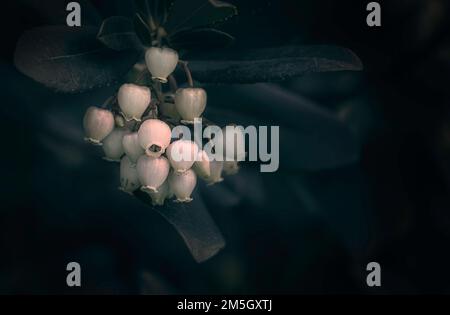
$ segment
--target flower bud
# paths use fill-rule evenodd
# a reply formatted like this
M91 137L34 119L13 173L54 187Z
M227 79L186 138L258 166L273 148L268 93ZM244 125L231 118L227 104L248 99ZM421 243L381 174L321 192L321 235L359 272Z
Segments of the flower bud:
M179 173L173 172L169 175L169 182L170 188L177 198L176 202L188 202L192 201L191 195L196 185L197 179L196 181L196 176L194 171L190 169L183 173Z
M157 192L151 191L148 192L152 200L152 204L155 206L157 205L162 206L164 205L164 201L169 198L173 197L173 193L171 192L168 180L166 180L161 186L157 188Z
M167 78L175 69L177 65L178 61L178 54L175 50L168 48L162 48L152 47L146 50L145 56L146 64L149 70L152 75L152 79L165 83L167 82Z
M83 124L86 136L85 140L98 145L102 145L101 141L107 137L111 132L114 128L114 117L112 113L107 110L94 107L89 107L86 112L83 120Z
M118 103L124 116L127 121L133 120L140 121L143 114L147 108L150 103L151 99L151 94L150 89L146 87L133 84L123 84L119 89L117 97Z
M171 136L171 130L169 126L164 122L160 120L156 119L150 119L143 122L138 131L138 136L139 142L142 148L144 148L146 155L153 157L158 157L162 155L170 144Z
M179 114L184 121L189 123L193 123L195 118L199 118L205 109L207 101L207 95L205 90L201 88L179 88L175 94L175 103L176 109Z
M172 167L173 167L174 171L178 173L182 173L186 171L192 167L195 161L196 157L198 153L198 147L193 141L187 140L177 140L168 146L166 154Z
M137 169L140 182L142 186L141 190L149 192L158 192L158 188L162 185L167 178L170 168L169 162L166 158L162 156L158 157L153 157L142 155L138 160L137 165Z
M138 134L137 132L135 132L124 135L122 143L125 154L126 154L132 163L132 164L136 164L140 156L144 155L144 150L139 143Z
M221 161L214 160L210 161L210 175L207 179L208 184L211 185L218 183L222 181L223 181L222 174L224 162L222 161Z
M224 161L223 170L223 172L227 175L233 175L237 174L239 170L239 166L237 161Z
M122 144L123 138L129 131L125 129L120 128L116 128L104 139L103 144L103 148L105 155L104 159L108 161L119 162L124 153L123 145Z
M120 180L121 186L118 188L123 191L131 194L131 193L139 188L140 184L136 167L130 160L127 156L124 156L121 161L120 166Z
M194 164L193 169L199 177L205 180L206 180L210 177L211 173L210 168L210 159L206 152L204 150L200 150L197 155L197 159Z

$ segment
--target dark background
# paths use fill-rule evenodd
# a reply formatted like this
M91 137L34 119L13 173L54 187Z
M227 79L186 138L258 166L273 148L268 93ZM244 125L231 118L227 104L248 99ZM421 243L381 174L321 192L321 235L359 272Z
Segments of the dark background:
M208 191L205 203L228 243L215 257L201 264L196 263L172 226L145 204L118 191L118 166L103 162L96 151L82 142L81 117L88 106L101 104L115 87L74 95L56 94L19 73L12 64L15 43L22 32L34 26L59 23L65 20L65 1L20 1L1 3L1 90L2 172L0 222L0 293L132 293L450 293L450 202L449 197L450 163L450 28L449 3L445 0L382 0L382 28L368 28L365 22L367 1L295 0L269 0L233 1L241 13L222 28L236 36L236 48L263 47L290 44L322 44L343 46L351 49L362 59L364 72L315 74L280 83L285 88L329 111L351 129L358 144L360 159L354 163L324 170L286 171L283 167L275 174L260 174L255 167L243 165L240 175ZM380 262L382 270L382 288L367 288L365 265L371 261ZM82 288L66 287L66 263L76 261L82 265ZM103 18L123 12L125 1L92 1ZM286 151L297 146L295 139L280 144Z

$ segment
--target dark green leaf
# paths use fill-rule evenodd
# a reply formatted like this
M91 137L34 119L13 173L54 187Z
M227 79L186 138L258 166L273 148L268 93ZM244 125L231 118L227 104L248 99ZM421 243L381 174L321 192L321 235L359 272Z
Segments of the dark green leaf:
M234 37L226 33L216 29L210 28L200 28L198 29L193 29L181 31L174 34L169 38L169 43L172 48L179 50L183 49L186 50L214 49L227 47L234 41Z
M127 52L117 52L106 47L96 39L97 28L91 27L72 28L65 26L45 26L27 31L20 38L17 44L14 59L16 67L24 74L52 89L63 92L79 92L115 83L123 77L136 61L138 55L135 51Z
M100 28L97 38L104 44L108 47L115 50L119 51L128 50L137 50L142 49L142 45L135 31L133 21L127 18L119 16L114 16L104 20Z
M355 71L362 70L362 64L359 58L349 49L332 46L287 46L281 47L261 49L245 51L223 51L216 53L210 53L190 58L189 66L195 79L201 82L216 83L250 83L279 81L299 76L310 73L336 71Z
M173 34L182 29L197 28L219 23L224 21L237 14L237 8L233 5L223 1L213 0L190 0L188 1L175 1L170 10L169 19L165 26L164 26L168 34Z
M222 235L210 215L201 197L198 193L194 192L192 202L187 204L174 203L173 201L167 201L164 207L154 207L167 221L173 225L185 242L196 262L202 262L212 257L226 245ZM151 198L145 193L138 190L135 194L139 199L150 205L151 205Z

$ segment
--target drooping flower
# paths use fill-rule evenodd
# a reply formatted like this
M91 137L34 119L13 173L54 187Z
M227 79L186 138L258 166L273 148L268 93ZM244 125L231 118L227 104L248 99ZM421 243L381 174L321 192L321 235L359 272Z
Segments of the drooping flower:
M118 103L123 115L127 121L133 120L137 121L141 120L143 114L149 105L151 100L151 93L148 87L131 84L123 84L119 89L117 97Z
M195 118L199 118L202 114L206 107L207 99L207 95L205 90L201 88L179 88L175 94L175 104L177 112L178 112L183 120L188 123L193 123Z
M125 129L121 128L116 128L104 139L103 144L103 150L105 154L104 160L115 162L119 162L124 154L124 150L122 142L124 137L129 131Z
M182 173L186 171L192 167L194 163L198 153L198 146L193 141L187 140L177 140L170 144L167 150L166 154L173 169L178 173Z
M182 202L180 203L188 202L192 201L191 195L196 185L197 181L195 173L192 169L190 169L183 173L171 172L168 179L171 191L175 194L177 202Z
M206 152L204 150L200 150L198 153L197 158L192 169L196 172L197 176L205 180L207 180L211 175L210 162L211 164L210 159Z
M175 69L177 65L178 61L178 53L174 50L166 47L162 48L152 47L146 50L145 58L148 69L152 75L152 79L165 83L167 82L167 78Z
M162 185L167 178L169 173L170 167L169 161L163 156L157 157L151 157L146 155L142 155L139 159L137 163L137 169L141 186L142 184L141 190L149 192L158 192L158 188Z
M131 194L135 190L139 189L140 185L138 174L136 167L130 160L127 156L124 156L121 161L120 166L120 180L121 186L118 188L123 191Z
M145 152L145 151L142 147L139 142L138 134L137 132L133 132L125 135L122 142L124 151L125 153L133 164L136 164L140 156L142 156Z
M223 182L222 174L224 162L223 161L213 160L211 161L210 162L210 175L206 180L210 186L211 185L221 182L222 180Z
M110 111L103 109L95 107L89 107L86 112L83 120L83 124L86 136L85 139L87 141L97 145L102 145L102 141L111 133L114 128L114 116Z
M145 151L146 155L153 157L158 157L162 155L170 144L171 134L171 130L168 124L160 120L156 119L150 119L143 122L138 131L138 136L139 142L141 146Z

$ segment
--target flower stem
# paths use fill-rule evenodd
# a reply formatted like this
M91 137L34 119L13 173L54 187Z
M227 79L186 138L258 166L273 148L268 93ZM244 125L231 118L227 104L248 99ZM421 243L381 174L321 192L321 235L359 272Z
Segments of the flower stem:
M173 74L169 75L168 79L170 87L172 92L175 93L177 91L178 87L177 82L174 76L172 75Z
M188 66L188 62L186 61L181 61L180 59L179 63L183 66L183 70L184 70L189 87L193 87L194 85L192 75L190 71Z
M102 109L106 109L109 108L109 104L110 105L116 101L116 95L111 95L113 96L108 97L104 103L103 103L101 107Z

